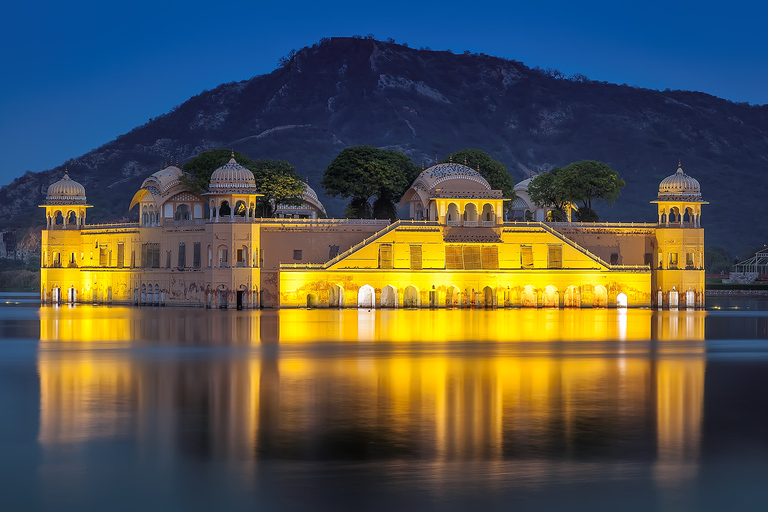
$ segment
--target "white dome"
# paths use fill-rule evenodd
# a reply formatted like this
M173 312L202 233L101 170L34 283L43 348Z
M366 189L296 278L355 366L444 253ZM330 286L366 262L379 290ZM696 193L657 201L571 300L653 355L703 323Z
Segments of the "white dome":
M478 183L484 188L490 190L491 187L482 175L467 166L455 163L441 163L428 168L421 172L413 184L421 181L427 190L432 189L442 182L450 180L465 179Z
M241 165L232 157L228 163L215 170L211 177L209 188L211 192L255 192L256 185L253 173L248 169Z
M695 179L684 173L680 164L677 170L674 174L662 180L659 186L658 195L658 200L672 200L676 199L695 200L701 200L702 197L699 182Z
M86 204L86 197L85 188L79 183L70 178L66 170L64 177L58 181L50 185L47 190L46 201L47 204Z

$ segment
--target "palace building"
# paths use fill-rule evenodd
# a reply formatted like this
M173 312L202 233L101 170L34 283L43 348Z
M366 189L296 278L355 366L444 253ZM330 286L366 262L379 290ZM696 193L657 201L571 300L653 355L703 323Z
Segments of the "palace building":
M400 202L410 218L391 222L384 220L326 219L322 203L307 183L301 206L277 205L275 218L256 218L256 200L260 195L252 173L232 159L213 173L208 191L200 195L188 192L180 182L181 170L171 165L149 176L134 196L129 209L138 209L138 223L86 224L87 201L84 187L66 175L49 187L44 206L47 222L42 234L41 300L48 303L81 302L233 308L282 307L380 308L417 307L631 307L700 308L704 306L704 234L701 222L702 197L699 182L679 169L660 183L657 199L658 223L599 223L545 222L547 211L530 203L526 180L514 186L517 197L511 204L476 171L455 163L438 164L422 171ZM512 212L513 221L505 221L505 211Z

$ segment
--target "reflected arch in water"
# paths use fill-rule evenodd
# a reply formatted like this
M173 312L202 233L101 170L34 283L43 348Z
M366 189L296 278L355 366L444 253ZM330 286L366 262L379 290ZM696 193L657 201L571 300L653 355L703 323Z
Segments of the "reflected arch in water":
M579 288L574 286L568 286L565 292L564 297L564 307L569 308L581 308L581 296Z
M494 290L489 286L483 287L483 299L482 306L486 308L492 308L496 306Z
M553 308L558 308L560 304L559 303L559 294L557 288L549 284L545 289L542 298L542 307Z
M604 308L608 306L608 299L607 290L603 285L598 285L594 287L593 300L593 307L599 307Z
M363 308L374 309L374 300L375 292L374 288L370 285L366 284L366 285L361 286L358 292L358 298L357 302L358 308Z
M398 304L397 291L395 287L391 285L387 285L382 289L380 307L383 308L396 308Z
M307 299L306 306L307 304L307 309L311 309L319 307L318 306L318 298L316 294L312 293L311 293L307 295Z
M617 303L617 307L622 308L626 308L628 305L628 298L626 294L622 292L618 294L616 299Z
M410 285L405 289L404 294L404 298L403 303L404 307L417 308L421 306L420 295L418 288L414 285Z
M527 285L523 287L521 295L521 307L534 308L538 307L538 304L536 295L536 291L532 285Z

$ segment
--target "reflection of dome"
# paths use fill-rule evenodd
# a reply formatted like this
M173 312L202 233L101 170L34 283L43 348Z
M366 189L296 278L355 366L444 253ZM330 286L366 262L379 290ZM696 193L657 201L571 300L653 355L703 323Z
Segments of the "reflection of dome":
M46 200L46 204L86 204L86 197L85 188L79 183L71 179L66 171L63 178L49 186L47 191Z
M663 200L681 199L694 200L701 200L702 197L699 182L695 179L684 173L680 164L677 170L674 174L662 180L659 186L658 199Z
M442 163L431 167L421 172L414 183L421 181L427 190L436 187L439 183L450 180L465 179L481 184L485 189L491 189L491 187L482 175L468 167L457 163Z
M215 170L211 177L209 189L213 192L220 192L228 190L256 189L254 174L248 169L241 165L232 157L228 163Z

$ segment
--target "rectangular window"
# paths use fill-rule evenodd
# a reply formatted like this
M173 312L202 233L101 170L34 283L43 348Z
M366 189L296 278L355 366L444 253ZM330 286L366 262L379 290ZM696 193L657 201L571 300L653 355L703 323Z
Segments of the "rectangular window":
M185 243L179 243L178 250L178 269L184 269L186 266L186 254Z
M334 258L339 255L340 250L340 246L338 245L329 245L329 260Z
M563 267L562 260L562 245L548 245L548 268L553 269L560 269Z
M419 245L410 245L410 268L413 270L422 270L422 247Z
M254 268L258 268L260 263L259 258L259 249L253 249L252 253L253 263Z
M686 253L686 269L694 269L694 253Z
M533 259L532 246L521 245L520 249L521 251L521 268L525 269L529 269L533 268L533 264L534 260Z
M145 243L144 242L141 246L140 265L141 268L146 268L149 266L148 263L149 259L148 256L149 248L149 244ZM151 254L150 257L151 259Z
M166 259L165 268L171 268L171 258L172 258L170 249L169 251L168 249L166 252Z
M379 268L384 269L393 269L393 263L392 244L381 244L379 247Z
M73 268L76 267L77 267L75 253L70 253L69 267Z
M663 255L660 251L658 254L658 269L663 269Z
M152 249L152 267L155 268L160 268L160 246L159 242L154 244L150 244L153 246Z
M193 268L197 269L201 268L201 242L194 242L193 251Z
M294 250L293 253L293 259L298 261L302 260L302 250Z
M678 253L670 253L669 258L669 269L673 269L674 270L678 269Z
M463 269L463 263L462 250L461 246L446 246L446 269Z
M481 260L481 254L480 247L474 246L464 246L463 249L464 269L471 270L478 269L482 269Z
M124 266L124 243L122 242L118 242L117 247L117 267L119 268L123 268Z
M53 267L56 268L60 268L61 266L61 260L60 253L58 252L54 252L53 255Z
M228 249L226 248L219 248L219 267L226 267L228 262Z
M135 268L136 266L136 257L135 250L132 250L131 255L131 268Z
M498 248L496 245L491 247L484 247L481 249L482 259L482 269L499 269Z

